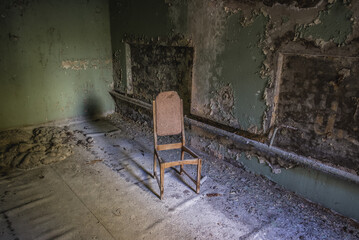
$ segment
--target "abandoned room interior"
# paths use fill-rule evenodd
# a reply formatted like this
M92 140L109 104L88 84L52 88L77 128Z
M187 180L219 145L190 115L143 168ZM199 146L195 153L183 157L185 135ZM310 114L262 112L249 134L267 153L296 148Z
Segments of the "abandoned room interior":
M0 8L0 239L248 239L359 239L359 1L353 0L62 0L1 0ZM167 129L173 136L163 133L159 121L167 120ZM182 151L186 149L186 165L181 164Z

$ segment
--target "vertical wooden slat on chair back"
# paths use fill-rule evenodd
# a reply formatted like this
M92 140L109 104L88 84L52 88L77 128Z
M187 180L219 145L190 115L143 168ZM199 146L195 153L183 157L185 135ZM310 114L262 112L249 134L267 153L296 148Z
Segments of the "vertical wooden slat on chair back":
M167 92L163 92L158 95L155 100L156 118L157 135L164 136L180 134L182 129L181 120L182 122L181 100L177 92L173 91L169 91Z

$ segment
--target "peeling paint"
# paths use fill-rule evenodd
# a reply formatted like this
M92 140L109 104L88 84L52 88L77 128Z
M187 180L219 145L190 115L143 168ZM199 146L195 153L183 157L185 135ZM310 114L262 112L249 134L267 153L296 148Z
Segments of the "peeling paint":
M355 77L359 70L359 58L353 58L347 59L342 57L310 56L293 56L289 55L284 58L279 95L278 106L278 115L276 118L276 126L283 125L287 125L299 130L282 129L276 140L276 145L282 148L288 149L299 154L313 157L320 160L353 170L359 173L359 149L357 143L359 140L359 123L355 116L358 108L352 98L359 95L359 84ZM307 71L302 71L303 67Z
M131 86L132 90L132 96L150 104L159 92L172 90L177 91L183 100L184 110L185 114L189 113L190 103L190 91L193 60L193 48L188 47L168 46L147 45L135 44L127 44L131 50L131 56L128 60L132 78ZM128 90L126 94L130 94Z
M142 29L148 25L134 19L130 27L124 26L118 30L124 33L115 42L168 46L173 46L173 42L179 42L184 46L188 45L194 48L191 103L191 114L235 128L242 133L252 133L264 141L269 141L268 137L281 124L279 119L283 118L280 104L284 103L280 95L284 85L282 81L283 77L291 67L283 64L287 56L322 56L341 57L342 61L347 63L357 54L359 47L359 3L355 1L334 1L330 2L322 0L284 1L252 1L218 0L213 1L195 0L180 1L176 0L165 0L166 8L162 8L163 1L154 2L161 9L161 14L168 17L166 24L151 25L152 33ZM344 139L354 146L357 140L344 129L336 127L343 105L342 98L334 98L327 104L325 96L311 92L307 88L308 95L299 102L295 91L289 98L297 99L293 104L298 112L317 105L328 111L323 115L306 112L310 116L312 129L315 135L314 127L327 144L337 144L332 139ZM334 91L341 88L339 82L345 82L355 74L351 65L338 66L336 80L326 86ZM308 134L299 132L294 133L292 129L283 129L277 132L286 137L281 147L294 151L298 146L293 140L295 134ZM350 104L351 121L358 118L357 108L352 98L346 98L345 104ZM304 89L315 84L315 78L311 76L309 81L298 82L298 92L303 93ZM277 165L284 166L288 164L273 158L270 163L275 169ZM117 23L127 18L123 10L120 15L116 14L115 28ZM142 9L144 1L136 0L134 5ZM312 145L323 144L315 138ZM323 71L322 65L318 65L317 72ZM332 161L330 153L325 161ZM117 2L128 3L128 0L118 0ZM295 121L286 124L291 127ZM131 11L137 12L135 7Z
M74 70L78 70L97 69L111 69L112 65L112 59L92 59L90 60L63 60L61 64L61 67L64 69L68 70L69 69Z
M296 31L299 32L301 38L316 39L320 39L324 41L332 41L339 45L343 45L352 31L352 21L351 23L352 13L348 8L346 4L341 1L337 1L334 3L329 5L325 11L320 11L318 18L313 21L315 22L303 25L297 27Z
M253 19L251 24L246 26L242 26L241 18L242 14L234 14L229 17L226 30L225 49L218 59L223 68L220 80L231 84L233 89L234 97L234 115L242 129L245 130L258 133L261 127L262 117L265 106L262 96L262 90L266 83L266 79L261 78L260 71L264 58L262 51L258 46L264 34L265 29L267 22L267 18L262 15L256 15Z
M123 88L124 82L122 74L123 72L121 66L121 62L120 58L121 52L122 51L118 50L113 54L112 62L113 60L113 84L114 84L113 88L121 91L124 92L124 86Z
M205 0L200 0L196 1L188 1L188 17L190 24L187 30L192 39L195 50L194 60L192 92L191 101L191 113L197 115L204 117L208 117L207 115L211 111L207 108L210 106L210 95L212 90L212 86L214 82L218 81L222 72L220 66L217 66L217 57L224 51L225 45L223 41L223 36L225 32L226 16L228 15L223 10L223 2L219 1L213 1L209 2Z
M239 124L237 119L235 118L233 114L234 108L234 101L233 90L230 84L227 85L222 87L218 90L214 92L213 93L208 107L211 111L207 114L211 117L221 123L226 123L232 126L239 128Z

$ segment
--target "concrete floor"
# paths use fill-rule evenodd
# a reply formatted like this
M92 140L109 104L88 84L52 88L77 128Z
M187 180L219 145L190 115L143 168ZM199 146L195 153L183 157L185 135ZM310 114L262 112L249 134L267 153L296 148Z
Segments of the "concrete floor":
M148 127L113 114L106 119L70 124L70 129L83 131L86 137L93 136L94 142L89 146L76 146L72 156L63 161L30 170L22 170L14 169L1 171L0 184L0 239L359 239L359 227L356 222L338 215L289 192L272 182L209 156L202 155L205 159L202 174L208 177L202 185L200 195L194 192L194 185L185 177L179 176L174 169L168 169L165 174L165 195L162 201L158 198L159 190L156 180L151 178L153 153L152 132ZM175 153L169 153L168 157L173 158ZM196 170L189 167L190 172Z

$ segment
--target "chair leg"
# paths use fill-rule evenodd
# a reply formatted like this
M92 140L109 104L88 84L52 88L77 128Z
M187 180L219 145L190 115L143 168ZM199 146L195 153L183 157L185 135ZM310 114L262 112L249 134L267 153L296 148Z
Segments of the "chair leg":
M199 159L197 167L197 177L196 188L196 192L199 193L200 191L200 187L201 173L201 169L202 161L203 160Z
M185 153L182 149L181 152L181 161L185 160L184 159L184 153ZM183 171L183 165L184 164L180 165L180 175L182 175Z
M160 197L161 201L163 199L164 187L164 171L165 169L163 165L161 163L160 166Z
M151 177L155 178L156 174L156 170L157 166L156 164L157 164L156 160L156 156L154 152L154 156L153 169L153 176Z

